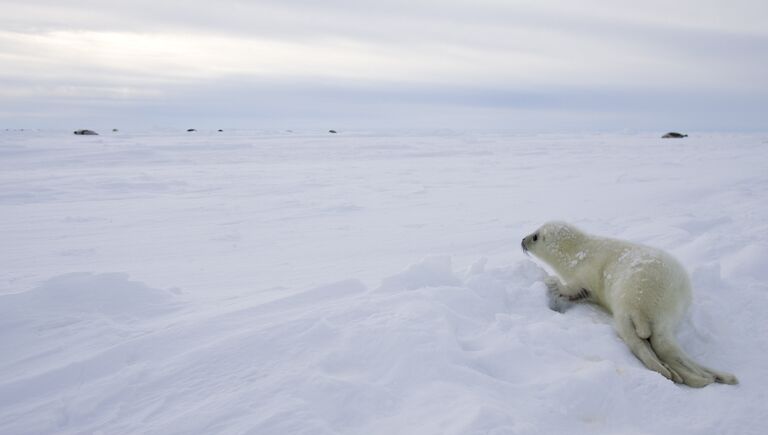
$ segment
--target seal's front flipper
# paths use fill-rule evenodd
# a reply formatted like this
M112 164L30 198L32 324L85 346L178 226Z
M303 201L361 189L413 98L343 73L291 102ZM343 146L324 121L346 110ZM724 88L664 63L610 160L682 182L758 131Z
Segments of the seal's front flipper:
M544 280L547 290L548 305L551 310L563 313L574 304L569 297L563 295L561 291L563 287L559 280L555 277L549 276Z
M567 299L559 295L554 295L548 291L548 305L551 310L563 313L572 306L575 304Z

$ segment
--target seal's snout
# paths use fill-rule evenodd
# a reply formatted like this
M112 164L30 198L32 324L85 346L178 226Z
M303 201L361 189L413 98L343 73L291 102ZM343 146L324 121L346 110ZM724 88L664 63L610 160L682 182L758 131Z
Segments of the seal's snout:
M521 246L523 251L527 256L528 253L528 249L526 245L526 238L523 238L521 242Z

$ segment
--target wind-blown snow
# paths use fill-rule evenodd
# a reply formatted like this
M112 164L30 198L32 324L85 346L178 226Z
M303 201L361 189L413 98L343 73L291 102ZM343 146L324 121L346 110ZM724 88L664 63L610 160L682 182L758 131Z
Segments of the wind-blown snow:
M84 137L48 132L0 132L0 381L0 433L137 433L370 434L762 433L768 373L768 273L768 135L695 135L675 142L642 135L364 134L317 135L261 132L120 134ZM697 362L737 374L740 386L712 385L700 390L679 386L644 368L615 334L608 315L591 306L577 306L563 314L548 310L542 280L546 272L520 251L520 238L551 218L567 220L589 232L653 245L673 253L690 270L694 287L694 306L679 335L681 345Z

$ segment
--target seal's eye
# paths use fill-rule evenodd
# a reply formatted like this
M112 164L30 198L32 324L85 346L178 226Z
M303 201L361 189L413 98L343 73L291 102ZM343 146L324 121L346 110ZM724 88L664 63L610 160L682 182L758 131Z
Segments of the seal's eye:
M538 235L537 233L533 235L532 239L535 243L538 239Z

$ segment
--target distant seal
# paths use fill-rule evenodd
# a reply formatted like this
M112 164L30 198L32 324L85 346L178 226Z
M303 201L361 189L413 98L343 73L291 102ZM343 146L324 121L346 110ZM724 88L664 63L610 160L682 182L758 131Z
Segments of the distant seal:
M73 133L76 135L97 135L99 134L94 131L86 129L82 129L78 130L75 130Z
M624 241L588 235L568 223L550 221L522 240L522 248L552 267L562 280L552 276L546 279L551 308L561 312L570 304L578 302L592 302L604 308L613 315L615 328L622 339L645 366L676 382L695 387L702 387L715 382L730 384L739 383L734 375L710 369L695 362L680 349L676 342L674 332L691 301L691 287L686 271L671 255L657 249Z
M687 134L683 134L676 132L668 132L661 137L664 138L684 138L688 136Z

